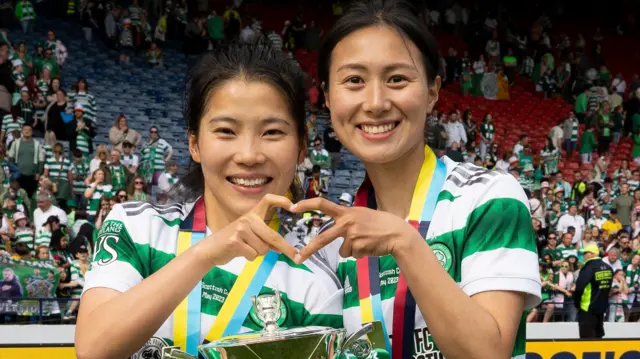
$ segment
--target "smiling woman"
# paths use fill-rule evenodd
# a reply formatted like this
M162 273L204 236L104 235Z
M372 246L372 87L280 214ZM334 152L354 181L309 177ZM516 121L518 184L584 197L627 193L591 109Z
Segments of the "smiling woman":
M247 304L252 296L281 291L283 306L279 326L283 328L312 325L342 327L342 297L336 275L337 261L327 262L323 253L301 264L294 264L293 259L302 243L293 233L281 237L276 207L290 209L292 202L284 196L292 188L297 164L305 155L304 98L303 75L295 64L267 46L233 46L205 55L190 73L186 86L187 107L185 113L189 136L189 146L194 164L191 170L181 181L181 202L164 206L155 206L142 202L131 202L113 207L101 230L91 268L87 273L76 333L76 351L79 358L160 357L163 347L176 346L195 356L199 344L246 331L262 329L263 324Z
M437 44L408 2L396 0L369 0L354 3L328 32L319 56L319 75L324 87L326 106L330 108L332 125L342 144L363 161L368 174L357 193L353 208L342 207L319 198L298 202L295 211L320 210L335 220L297 255L298 263L337 238L343 239L338 275L344 284L344 325L350 333L364 322L381 321L387 338L384 349L395 358L525 358L524 312L540 301L540 280L537 271L536 246L527 198L513 177L468 164L460 164L445 157L438 159L424 141L425 120L437 102L440 82L436 69L440 62Z

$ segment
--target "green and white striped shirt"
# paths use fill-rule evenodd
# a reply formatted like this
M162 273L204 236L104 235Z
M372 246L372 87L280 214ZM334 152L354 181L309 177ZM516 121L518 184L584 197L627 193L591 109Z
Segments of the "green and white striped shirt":
M72 296L81 296L85 282L85 277L86 273L82 273L79 260L73 260L70 264L71 281L74 281L78 283L78 287L72 288Z
M489 141L492 141L494 137L495 129L493 124L489 123L483 123L480 127L481 135Z
M153 160L153 167L155 171L164 171L165 167L165 163L164 158L172 148L164 139L160 138L151 145L147 144L142 148L142 154L145 161Z
M577 142L578 140L579 123L577 119L576 118L572 118L574 119L571 119L572 123L571 140L573 142Z
M52 146L48 145L49 144L44 144L43 147L43 149L45 153L45 162L52 158L54 158L53 150Z
M466 163L457 164L444 156L443 160L447 168L447 178L441 191L426 238L427 242L444 268L469 297L481 292L510 290L526 294L525 309L534 308L541 300L541 284L538 272L538 260L528 201L518 182L510 175L488 170ZM362 321L358 291L356 260L352 258L341 259L338 270L338 275L344 285L344 323L348 333L353 333L361 327ZM388 333L392 337L393 305L399 274L399 268L394 258L388 255L380 258L380 274L382 307ZM415 332L407 334L415 337L414 358L443 358L428 329L420 310L416 309ZM513 358L525 358L526 327L524 312L512 354Z
M47 247L51 246L50 245L52 233L47 229L43 227L38 233L37 232L35 243L36 241L36 248L40 246L40 245L44 245Z
M16 131L21 131L22 126L25 123L23 118L19 116L15 122L14 119L12 115L8 114L3 117L2 121L1 130L8 134L13 131L18 130Z
M180 223L185 220L195 203L190 202L159 206L143 202L130 202L117 205L111 211L101 229L96 242L96 248L91 267L86 274L85 291L95 287L109 288L122 292L127 291L163 267L176 257L177 243ZM323 259L328 256L324 249L299 266L282 254L261 290L261 294L272 293L277 288L282 294L282 315L278 324L284 328L319 325L337 328L342 327L342 293L338 279L335 274L336 262L330 263ZM201 312L201 339L208 333L239 274L247 262L245 258L239 257L224 265L214 267L204 276ZM152 348L152 343L159 343L164 346L173 344L173 314L171 314L139 353ZM242 332L262 329L262 323L255 313L249 312L241 328ZM304 244L294 233L285 236L285 240L299 248Z
M76 148L82 152L85 157L88 157L91 151L90 144L90 137L87 132L86 130L79 130L81 131L77 131L76 138Z
M88 216L96 216L100 205L100 200L102 196L106 196L110 197L113 196L112 187L111 185L106 184L102 185L96 187L90 200L89 201L89 208L87 212Z
M74 109L77 104L82 104L84 111L84 119L91 122L96 123L97 119L97 106L93 95L85 92L70 92L68 98L69 96L69 102Z
M55 157L51 157L46 159L44 168L49 171L49 178L54 182L59 179L64 180L68 178L68 174L71 167L71 163L67 157L62 157L59 161Z
M15 231L16 244L18 243L22 243L26 244L29 249L29 250L33 251L35 250L34 245L34 234L32 229L28 227L24 229L16 228Z
M85 181L88 175L89 169L89 164L84 160L80 163L72 163L71 167L72 173L75 177L73 181L73 188L74 194L83 195L87 188Z

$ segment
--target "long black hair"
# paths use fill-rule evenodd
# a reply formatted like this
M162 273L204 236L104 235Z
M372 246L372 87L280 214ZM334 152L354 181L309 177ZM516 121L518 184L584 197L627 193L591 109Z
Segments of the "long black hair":
M436 41L423 22L418 18L416 10L412 4L404 0L361 0L353 3L337 21L327 34L319 52L318 71L320 81L324 83L324 91L328 90L330 65L332 52L336 45L343 39L355 31L374 26L386 25L398 31L403 37L414 43L421 53L424 67L427 75L428 84L433 84L439 72L441 57Z
M244 45L234 44L220 48L203 56L190 70L186 80L184 115L189 135L195 135L199 133L202 118L212 94L224 83L239 78L249 81L257 81L267 83L280 90L286 101L290 112L296 123L296 128L300 149L304 145L306 133L305 124L305 105L306 91L304 83L305 75L293 60L286 58L281 51L275 50L267 43L262 42L252 45ZM199 164L191 160L188 173L180 179L180 186L175 187L181 200L191 201L202 195L204 187L204 180L202 168ZM302 193L299 183L294 179L298 176L294 173L290 190L294 201L300 200Z

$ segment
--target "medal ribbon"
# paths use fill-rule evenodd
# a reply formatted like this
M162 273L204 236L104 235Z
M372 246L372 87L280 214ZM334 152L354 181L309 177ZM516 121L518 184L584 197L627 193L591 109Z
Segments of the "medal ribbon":
M212 341L240 332L242 325L252 306L252 297L260 292L277 261L279 254L270 250L265 256L258 257L253 261L247 262L235 282L223 304L209 332L206 336L206 341ZM180 347L184 351L192 355L198 355L197 348L200 344L202 283L200 282L179 305L174 312L174 345ZM195 244L206 236L206 220L204 202L202 198L197 201L191 214L182 222L178 240L177 256L182 253L191 246ZM268 226L277 232L280 227L279 217L275 214Z
M396 289L393 310L392 334L395 339L393 349L390 342L382 308L382 303L380 293L380 257L365 257L357 260L357 275L361 314L363 323L374 321L381 321L386 341L387 351L392 354L392 359L409 359L413 357L414 341L413 331L415 327L416 303L408 287L404 276L400 272ZM413 194L409 214L409 223L420 232L421 236L425 239L437 202L438 195L446 179L446 166L438 159L428 146L425 146L425 156ZM375 193L369 180L365 180L358 190L354 205L376 209Z

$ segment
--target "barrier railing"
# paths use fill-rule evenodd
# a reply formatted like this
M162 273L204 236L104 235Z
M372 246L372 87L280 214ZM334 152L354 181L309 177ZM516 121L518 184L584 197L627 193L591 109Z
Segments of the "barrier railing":
M553 319L560 319L554 321L567 322L577 321L577 308L576 308L572 297L564 296L564 301L560 302L553 301L553 298L560 292L554 291L550 291L550 300L547 300L539 304L536 308L538 310L539 316L543 315L545 309L544 307L548 304L554 304ZM620 307L629 309L629 313L636 313L640 312L640 290L628 294L629 299L629 303L615 303L610 301L605 316L605 321L608 321L610 309Z
M8 298L0 298L0 324L71 324L75 322L75 319L65 319L64 315L72 302L79 302L78 298L35 298L12 297Z

